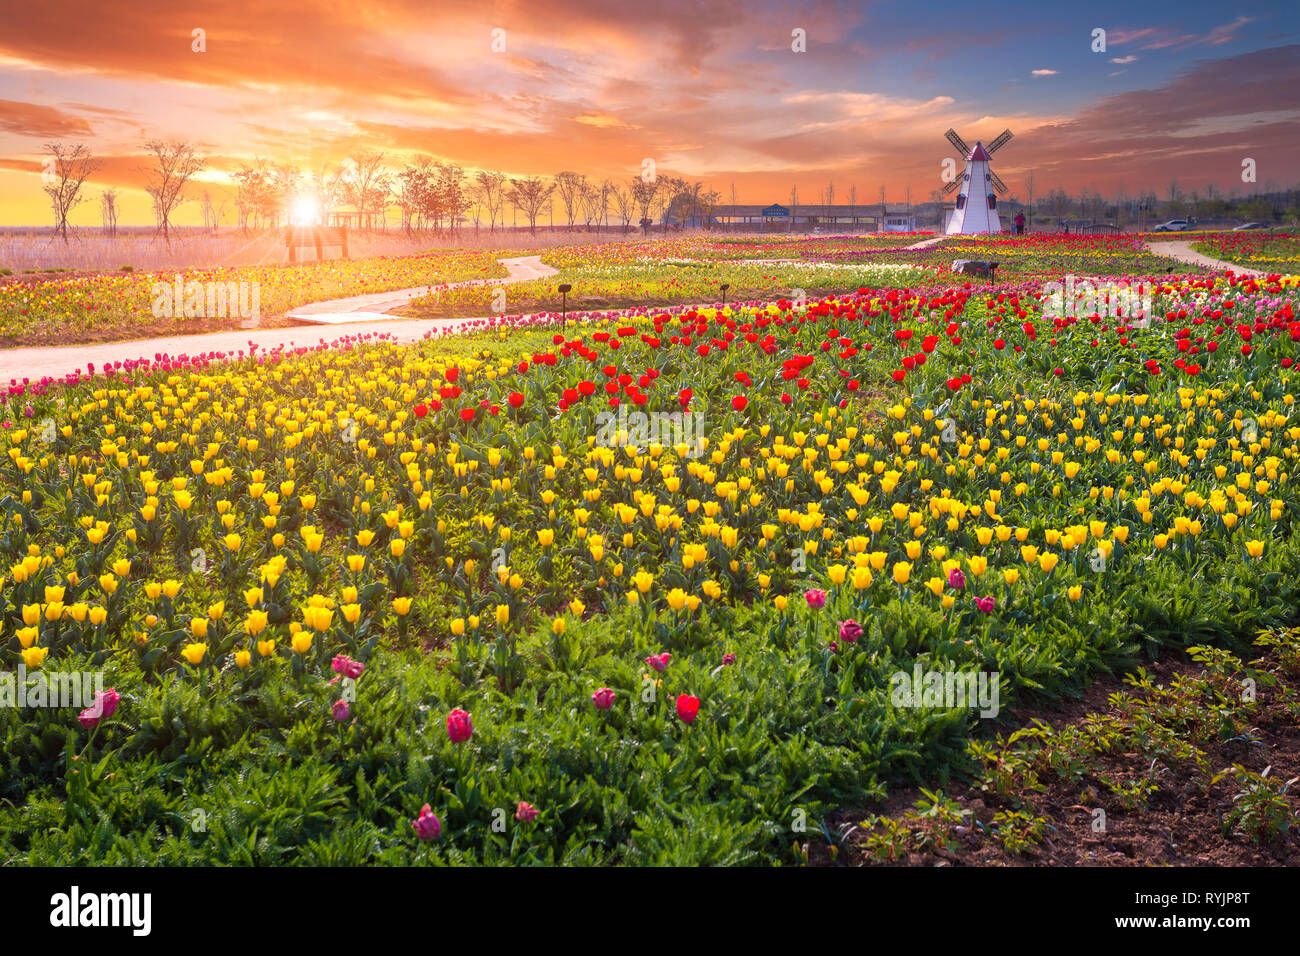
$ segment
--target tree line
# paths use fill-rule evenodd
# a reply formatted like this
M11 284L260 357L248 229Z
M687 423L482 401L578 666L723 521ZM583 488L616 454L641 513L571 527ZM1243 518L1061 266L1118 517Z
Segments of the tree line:
M297 165L255 158L230 174L237 227L246 233L276 228L289 222L291 205L300 197L310 197L322 211L350 205L349 215L363 231L388 230L388 209L398 208L402 232L456 234L469 226L494 232L522 219L532 233L545 215L550 226L558 225L591 231L665 228L690 224L710 229L721 195L701 182L667 175L637 175L625 180L597 179L569 169L550 176L513 177L495 170L468 171L423 154L396 165L380 150L361 150L336 164L305 172ZM1110 220L1119 225L1157 223L1161 218L1240 219L1269 223L1294 222L1300 217L1300 191L1266 190L1246 197L1226 196L1212 186L1187 190L1173 180L1162 199L1152 189L1128 195L1122 187L1109 199L1090 186L1073 197L1060 186L1035 200L1033 172L1026 177L1027 202L1010 195L1008 201L1040 216ZM196 175L208 167L195 144L181 140L149 140L143 144L146 161L139 169L152 202L157 234L169 242L175 209L194 198L186 194ZM90 197L84 193L88 179L103 166L84 144L46 143L42 169L43 189L51 201L56 232L67 242L70 214ZM200 199L204 228L214 233L226 220L227 200L215 201L207 188ZM119 194L108 186L98 194L104 233L116 235ZM836 189L832 182L818 192L819 204L835 205ZM848 204L857 207L856 186L847 190ZM799 207L797 186L790 193L791 207ZM738 204L735 183L730 188L730 203ZM944 198L935 190L930 199L938 205Z

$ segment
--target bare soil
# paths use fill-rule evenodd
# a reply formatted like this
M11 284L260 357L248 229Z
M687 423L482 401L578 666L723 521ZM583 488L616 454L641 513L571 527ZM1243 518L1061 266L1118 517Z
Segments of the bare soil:
M1279 670L1279 687L1259 686L1257 711L1250 717L1252 726L1239 738L1202 745L1208 762L1204 770L1187 761L1165 761L1134 753L1104 753L1080 782L1042 773L1043 792L1021 791L1006 799L976 786L959 783L945 794L969 813L969 826L947 826L921 850L912 842L897 859L880 859L866 844L879 816L914 828L920 788L892 790L885 804L866 810L842 810L827 820L830 830L848 833L838 853L824 843L808 845L808 865L981 866L1023 867L1028 866L1300 866L1300 847L1294 830L1277 843L1257 844L1223 822L1242 786L1231 776L1213 783L1216 772L1237 764L1259 772L1271 766L1268 777L1280 784L1300 775L1300 734L1294 701L1300 686L1300 674ZM1123 716L1110 695L1134 691L1117 677L1093 684L1080 696L1051 709L1005 711L1017 728L1038 719L1056 729L1080 726L1100 715ZM1009 852L993 834L994 813L1019 806L1047 822L1042 842L1019 853ZM1145 808L1125 810L1101 779L1129 784L1147 778L1159 786ZM1168 686L1178 675L1197 676L1205 667L1184 657L1166 658L1146 668L1156 686ZM1284 792L1293 813L1300 811L1300 785L1293 785ZM1094 830L1094 810L1100 806L1106 813L1104 832Z

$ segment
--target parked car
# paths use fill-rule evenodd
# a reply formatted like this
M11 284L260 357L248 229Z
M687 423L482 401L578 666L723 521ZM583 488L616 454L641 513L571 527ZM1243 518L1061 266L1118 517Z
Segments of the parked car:
M1256 230L1262 230L1270 228L1268 225L1257 222L1249 222L1235 227L1233 231Z
M1191 228L1191 224L1188 220L1182 219L1174 219L1157 225L1153 228L1152 232L1163 232L1184 231Z

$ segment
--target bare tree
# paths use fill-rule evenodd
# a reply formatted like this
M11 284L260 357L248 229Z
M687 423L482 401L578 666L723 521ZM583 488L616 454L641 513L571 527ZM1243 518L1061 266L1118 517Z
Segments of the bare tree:
M354 164L352 180L344 185L348 199L357 206L358 214L362 228L368 230L372 228L371 218L376 210L382 213L390 194L391 184L389 175L383 166L385 152L377 150L363 150L351 157Z
M205 230L213 234L217 233L220 225L224 217L226 205L224 201L219 205L214 203L209 190L204 189L201 208Z
M251 166L245 163L232 176L237 185L235 202L238 224L246 235L251 227L256 228L259 216L267 204L266 195L272 188L273 179L268 162L258 156Z
M716 190L711 189L699 193L698 205L703 228L710 229L714 213L722 195Z
M43 149L51 155L45 162L43 191L49 196L55 218L55 229L67 244L68 217L73 209L86 200L80 194L85 181L101 164L84 144L66 145L58 143L46 143Z
M532 233L536 233L536 222L544 206L549 206L552 195L556 187L553 183L547 184L539 177L512 179L509 191L509 200L527 219Z
M478 195L490 218L490 229L494 232L497 221L498 215L502 210L508 182L507 176L503 173L496 171L480 170L475 177L476 188Z
M1063 219L1069 212L1072 204L1072 200L1062 187L1058 186L1057 188L1048 193L1045 199L1049 212L1059 220Z
M206 161L197 153L193 144L180 140L167 141L151 140L144 144L144 149L154 157L154 166L143 170L146 176L146 190L153 200L159 227L166 241L170 242L170 217L176 207L184 201L184 189L189 180L206 166Z
M614 207L623 224L623 232L627 232L632 215L635 209L633 193L628 189L611 183L611 191Z
M851 185L847 191L848 211L849 215L856 226L857 210L857 190L856 185Z
M1027 214L1028 222L1026 226L1026 233L1032 228L1032 219L1034 207L1035 185L1035 174L1033 170L1029 170L1026 178L1027 196Z
M796 185L791 187L790 196L790 232L794 231L795 222L799 201L798 187Z
M454 234L472 204L465 182L465 176L462 168L453 164L437 164L437 170L436 199L439 219L446 218L448 231Z
M639 177L634 177L631 182L631 195L634 207L639 213L639 224L647 235L652 222L650 211L656 200L660 187L660 183L657 177L647 181Z
M415 225L424 226L423 215L429 204L428 194L432 186L432 162L430 158L422 155L413 163L406 164L397 174L395 179L394 198L401 212L403 230L410 236Z
M111 237L116 236L117 220L117 189L109 187L103 190L100 195L100 205L102 226L106 235Z
M582 174L571 171L563 171L555 175L554 189L558 192L568 220L568 226L572 227L575 220L575 210L579 209L581 198L586 182L586 177Z

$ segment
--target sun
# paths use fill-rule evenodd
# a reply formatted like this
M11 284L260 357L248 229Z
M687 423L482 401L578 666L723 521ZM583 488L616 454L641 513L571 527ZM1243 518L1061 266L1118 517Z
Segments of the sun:
M302 195L294 198L290 208L290 217L292 224L302 226L319 225L321 216L321 207L317 198L309 195Z

